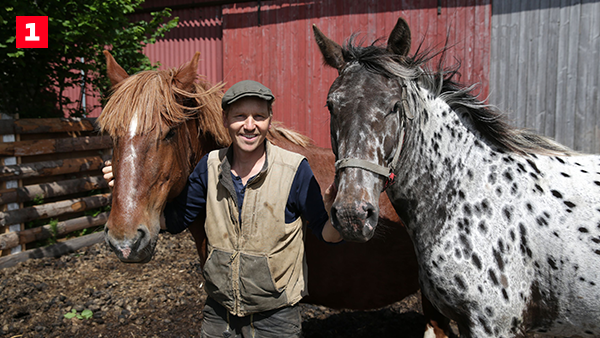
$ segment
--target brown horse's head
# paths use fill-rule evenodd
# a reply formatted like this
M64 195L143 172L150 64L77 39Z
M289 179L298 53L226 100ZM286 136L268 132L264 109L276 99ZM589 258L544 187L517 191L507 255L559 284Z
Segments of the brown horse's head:
M390 73L403 69L401 65L411 46L410 31L406 22L401 18L391 34L386 47L373 46L365 47L363 54L357 55L359 50L352 45L352 38L345 49L328 38L317 28L313 26L316 41L322 53L326 64L337 69L340 74L330 88L327 100L327 106L330 112L330 122L332 149L336 156L336 167L338 192L331 210L332 223L343 236L345 240L363 242L368 240L374 235L378 220L380 192L384 190L390 177L390 169L401 137L398 132L402 127L403 120L402 111L406 91L399 76L390 76ZM372 60L383 60L394 70L376 69Z
M180 68L163 71L146 71L130 76L116 62L109 52L105 51L107 62L107 72L113 86L113 92L98 121L101 130L110 134L114 144L112 165L115 182L112 198L112 210L105 228L105 240L122 262L148 262L152 257L160 228L160 216L167 200L171 199L181 192L191 171L204 153L219 146L228 144L229 140L221 121L221 86L210 87L206 82L196 83L199 52L191 61Z

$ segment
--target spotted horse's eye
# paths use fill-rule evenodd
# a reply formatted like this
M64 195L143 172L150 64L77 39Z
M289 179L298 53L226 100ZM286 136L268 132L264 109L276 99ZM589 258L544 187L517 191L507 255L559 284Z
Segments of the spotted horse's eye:
M392 110L390 111L385 115L386 117L393 114L398 114L400 113L402 108L401 103L401 101L397 101L394 105Z
M330 114L333 112L333 106L331 102L327 102L325 106L329 110Z

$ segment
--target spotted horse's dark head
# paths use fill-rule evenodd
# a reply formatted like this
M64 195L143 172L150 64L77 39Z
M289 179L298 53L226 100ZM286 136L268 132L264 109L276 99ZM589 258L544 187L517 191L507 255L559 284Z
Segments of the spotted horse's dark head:
M324 35L317 27L313 26L315 39L323 55L326 64L338 70L339 75L330 88L327 100L327 106L330 112L330 121L332 149L336 156L336 169L338 193L331 210L332 223L346 240L363 242L372 238L377 224L379 212L379 194L389 185L394 183L394 167L398 161L404 139L404 132L407 124L413 117L407 102L406 79L411 77L408 67L403 66L411 45L411 36L409 27L405 20L400 18L388 39L386 49L374 46L357 48L352 47L352 38L344 48ZM406 77L399 77L404 71ZM375 133L378 137L372 137Z

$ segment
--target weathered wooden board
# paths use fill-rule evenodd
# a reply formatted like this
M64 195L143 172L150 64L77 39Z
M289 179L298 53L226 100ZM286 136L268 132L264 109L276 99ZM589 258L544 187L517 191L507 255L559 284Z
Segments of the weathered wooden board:
M58 236L63 236L74 231L82 230L88 228L105 224L108 219L109 212L104 212L94 217L92 216L88 216L76 218L60 222L56 226L56 233L53 235L53 230L51 225L46 225L17 232L12 232L0 235L0 250L10 249L20 244L25 244L40 240L48 239L55 235Z
M107 149L112 147L112 140L107 134L102 136L90 136L70 138L31 140L8 143L0 143L0 156L26 156L46 154L62 153L89 150Z
M0 225L4 226L11 224L23 223L39 219L54 217L64 214L79 212L102 207L110 204L111 200L111 194L107 193L76 199L72 199L29 207L4 212L0 212Z
M104 232L98 232L92 234L73 239L50 246L26 251L8 256L0 258L0 269L14 266L19 263L32 258L55 257L59 257L65 254L74 252L79 249L104 241Z
M76 179L39 184L26 186L21 188L17 188L2 190L0 190L0 204L6 204L15 202L20 203L31 201L37 198L45 199L55 197L67 195L98 189L104 189L109 187L101 175Z
M0 134L27 134L40 133L63 132L72 132L93 131L95 128L92 120L86 119L75 120L67 119L45 118L40 119L30 119L8 120L0 120Z
M67 159L54 161L48 161L22 164L18 165L0 166L0 181L19 179L30 177L43 176L50 176L62 174L79 172L99 169L103 167L104 159L100 156L96 156L92 157Z

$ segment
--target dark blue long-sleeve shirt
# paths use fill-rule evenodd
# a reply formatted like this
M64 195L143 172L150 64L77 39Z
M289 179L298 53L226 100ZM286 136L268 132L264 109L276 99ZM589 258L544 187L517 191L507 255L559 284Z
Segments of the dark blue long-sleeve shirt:
M303 160L299 166L291 187L285 211L285 223L291 223L301 216L314 234L323 241L322 230L328 218L323 202L319 186L307 161ZM166 205L164 212L166 221L167 231L174 233L182 232L197 219L206 219L206 189L208 182L208 172L207 163L208 155L205 155L200 161L190 176L184 189L174 200ZM239 177L232 175L237 197L237 203L240 216L246 188Z

